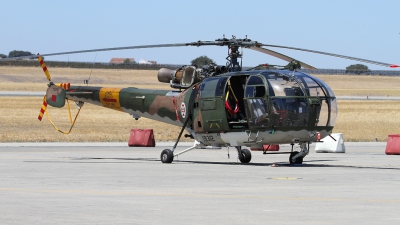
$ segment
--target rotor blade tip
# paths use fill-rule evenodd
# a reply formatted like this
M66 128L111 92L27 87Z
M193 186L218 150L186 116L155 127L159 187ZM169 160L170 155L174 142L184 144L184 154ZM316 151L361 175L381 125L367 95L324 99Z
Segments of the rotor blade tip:
M392 64L391 63L390 68L396 68L400 67L399 65Z

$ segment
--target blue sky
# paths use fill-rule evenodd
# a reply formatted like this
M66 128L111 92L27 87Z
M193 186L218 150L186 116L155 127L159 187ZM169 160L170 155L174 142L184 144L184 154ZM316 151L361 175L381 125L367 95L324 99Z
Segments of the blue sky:
M311 49L373 60L387 63L400 64L400 1L345 0L263 1L250 0L242 1L211 1L207 0L197 1L124 1L80 0L58 1L2 0L0 10L2 21L0 25L0 54L7 54L13 50L22 50L41 54L67 51L124 46L191 42L201 40L215 40L224 34L228 37L234 35L238 38L242 38L246 35L251 39L263 43ZM179 47L174 48L142 49L69 55L45 58L50 60L88 61L107 62L113 57L133 57L137 62L141 59L154 60L161 64L189 64L191 60L199 56L206 55L220 64L226 64L227 47ZM328 68L341 69L359 62L291 50L270 48L319 68ZM286 62L261 53L245 49L243 61L244 66L254 66L261 63L285 65ZM385 70L390 68L366 64L371 69Z

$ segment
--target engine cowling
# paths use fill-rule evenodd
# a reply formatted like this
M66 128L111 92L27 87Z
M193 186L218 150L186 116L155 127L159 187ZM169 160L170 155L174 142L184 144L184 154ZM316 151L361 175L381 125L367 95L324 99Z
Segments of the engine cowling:
M158 78L159 82L167 83L171 83L170 84L172 88L185 89L189 87L195 83L199 81L199 71L193 66L184 66L180 68L175 70L174 70L166 68L161 68L158 72Z

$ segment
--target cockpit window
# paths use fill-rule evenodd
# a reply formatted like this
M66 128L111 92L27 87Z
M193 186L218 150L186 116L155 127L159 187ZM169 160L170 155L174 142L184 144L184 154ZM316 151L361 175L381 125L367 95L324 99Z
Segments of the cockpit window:
M309 96L325 96L324 92L323 91L321 86L312 79L311 78L306 76L302 76L301 79L303 80L305 88L306 91Z
M248 81L247 84L248 85L263 85L264 83L262 79L260 78L262 77L255 76L251 76Z
M280 96L304 96L304 94L298 83L294 78L294 77L283 74L274 73L268 72L270 73L263 73L264 77L265 76L269 83L269 87L273 89L274 95L275 96L279 97ZM271 92L270 90L270 94L271 96Z
M316 77L313 77L313 79L317 81L325 90L326 91L328 96L333 97L335 96L333 91L332 90L325 82L320 79Z
M325 93L327 97L333 97L335 96L332 90L325 82L320 79L316 77L305 74L304 73L296 72L295 73L286 71L283 71L279 73L271 72L264 72L262 73L267 79L272 88L275 93L275 96L287 96L287 91L285 94L285 89L290 88L297 89L296 93L291 96L314 96L325 97ZM301 91L303 90L307 93L301 93L297 91Z

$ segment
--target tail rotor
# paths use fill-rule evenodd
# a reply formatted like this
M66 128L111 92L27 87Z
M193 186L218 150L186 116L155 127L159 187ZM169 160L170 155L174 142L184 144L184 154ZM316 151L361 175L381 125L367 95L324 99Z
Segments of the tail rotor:
M68 83L63 83L55 85L51 80L50 72L48 70L46 64L45 65L43 58L39 55L41 54L37 54L37 57L40 64L49 82L48 87L46 94L43 99L43 103L39 113L38 120L41 121L43 117L44 113L46 113L47 106L48 104L54 107L62 108L65 104L66 90L70 89L70 84Z
M51 77L49 72L44 62L42 57L41 57L39 53L38 54L38 60L49 82L48 86L50 87L53 83L51 81ZM46 96L44 96L43 101L43 103L40 110L38 118L39 121L42 121L43 116L46 110L47 106Z

